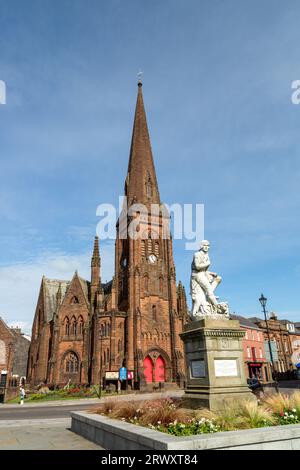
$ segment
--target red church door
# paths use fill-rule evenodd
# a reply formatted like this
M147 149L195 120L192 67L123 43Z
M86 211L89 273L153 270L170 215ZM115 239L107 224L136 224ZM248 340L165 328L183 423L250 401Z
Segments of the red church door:
M144 376L145 374L146 383L152 383L153 381L153 363L150 357L148 356L147 356L144 361Z
M159 356L156 361L155 366L155 382L165 382L165 362L161 356Z

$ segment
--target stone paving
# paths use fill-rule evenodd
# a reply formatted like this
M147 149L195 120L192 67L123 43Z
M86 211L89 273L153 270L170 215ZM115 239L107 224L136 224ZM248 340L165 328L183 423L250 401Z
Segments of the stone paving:
M0 424L0 450L98 450L102 450L101 447L93 443L70 431L71 423L71 418L64 418L66 419L28 420L17 421L13 420L3 421Z

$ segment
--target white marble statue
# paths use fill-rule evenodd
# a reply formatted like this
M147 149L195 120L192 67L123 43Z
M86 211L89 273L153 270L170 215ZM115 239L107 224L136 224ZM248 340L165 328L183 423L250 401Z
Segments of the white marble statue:
M190 283L191 291L191 295L193 303L192 312L192 319L197 320L207 316L229 318L229 308L227 303L218 303L217 299L215 296L214 291L221 281L221 277L215 273L208 271L210 265L210 261L208 253L210 244L206 239L201 242L200 250L194 254L192 265L191 279Z

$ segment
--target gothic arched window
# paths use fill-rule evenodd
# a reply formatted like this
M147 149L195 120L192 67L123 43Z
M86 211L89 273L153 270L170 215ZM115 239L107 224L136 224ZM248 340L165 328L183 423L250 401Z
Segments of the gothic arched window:
M67 316L64 321L64 331L66 336L69 336L70 332L70 324L69 319Z
M79 368L79 362L78 357L74 352L70 352L66 355L65 360L65 372L68 373L74 373L78 372Z
M75 296L73 296L70 303L73 304L79 304L79 299Z
M147 243L147 255L149 256L152 252L152 242L151 233L149 233Z
M148 275L145 275L144 278L144 289L147 293L149 289L149 279Z
M160 252L159 242L157 241L156 240L154 250L155 254L157 257L158 258L159 258Z
M154 321L157 321L157 310L156 305L153 305L152 308L152 317Z
M78 320L78 333L81 337L83 334L83 319L81 315Z
M148 177L146 181L146 194L148 198L151 198L153 193L152 188L152 182L149 174Z
M145 240L141 240L141 254L142 258L145 258L146 256L146 245Z
M76 336L77 330L77 325L75 317L72 317L71 322L71 334L72 336Z

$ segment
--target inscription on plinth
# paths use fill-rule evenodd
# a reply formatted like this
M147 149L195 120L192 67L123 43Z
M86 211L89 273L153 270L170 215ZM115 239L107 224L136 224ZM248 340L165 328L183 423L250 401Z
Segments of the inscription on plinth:
M226 360L220 359L215 359L214 362L215 372L215 376L218 377L237 377L238 375L237 359L230 359Z
M191 363L191 377L194 378L202 378L206 376L206 370L205 361L203 360L191 360L190 365Z
M229 402L235 402L241 400L257 400L247 385L244 366L242 341L244 333L240 328L239 321L229 320L223 320L205 319L185 325L184 330L180 335L185 345L186 373L187 378L184 398L188 407L197 408L206 407L212 409L224 409Z

